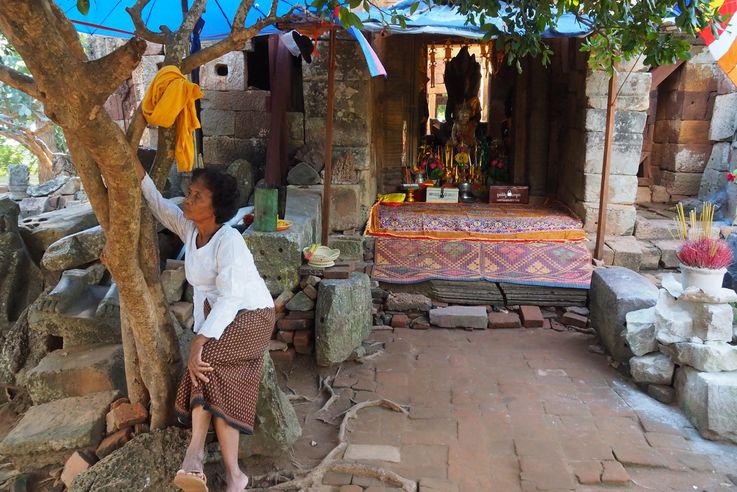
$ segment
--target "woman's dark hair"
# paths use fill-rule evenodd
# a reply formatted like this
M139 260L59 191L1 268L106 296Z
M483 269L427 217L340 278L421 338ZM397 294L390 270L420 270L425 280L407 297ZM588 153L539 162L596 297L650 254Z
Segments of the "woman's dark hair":
M215 219L218 224L223 224L232 218L236 213L239 207L239 203L240 195L236 179L231 175L213 168L198 168L193 170L192 175L192 182L199 180L211 191L212 197L212 204L215 215Z

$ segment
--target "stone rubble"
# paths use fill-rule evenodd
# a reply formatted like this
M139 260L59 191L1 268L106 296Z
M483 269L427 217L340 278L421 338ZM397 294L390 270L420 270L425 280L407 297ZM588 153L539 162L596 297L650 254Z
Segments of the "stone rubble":
M628 276L630 289L640 281L636 272L601 272L596 270L592 284L592 317L594 324L609 352L620 362L628 362L629 371L633 378L652 398L667 404L676 401L703 436L708 439L727 440L737 443L737 370L737 347L734 343L734 312L730 303L737 301L737 293L730 289L722 289L715 293L707 293L695 288L683 289L680 279L668 273L662 279L662 287L656 295L650 294L650 299L658 298L651 306L628 306L624 295L613 295L609 292L626 291L625 284L619 281ZM607 344L607 340L617 341L601 328L608 329L608 317L621 310L625 311L625 327L622 333L626 348L634 355L626 361L619 360L612 349L618 349L618 344Z

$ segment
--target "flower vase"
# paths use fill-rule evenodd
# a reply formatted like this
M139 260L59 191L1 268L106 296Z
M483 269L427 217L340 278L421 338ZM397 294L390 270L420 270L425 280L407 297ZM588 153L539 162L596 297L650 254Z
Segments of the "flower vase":
M716 269L712 269L693 267L680 264L679 266L681 273L681 283L684 290L690 287L696 287L707 293L713 293L717 292L722 288L724 276L727 270L726 268Z

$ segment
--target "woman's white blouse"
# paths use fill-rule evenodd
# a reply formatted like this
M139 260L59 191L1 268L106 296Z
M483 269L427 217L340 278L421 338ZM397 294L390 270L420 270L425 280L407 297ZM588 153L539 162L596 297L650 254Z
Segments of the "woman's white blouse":
M180 208L170 201L162 197L150 177L146 174L141 183L143 194L153 214L165 227L178 235L185 244L185 271L187 280L194 288L194 333L218 340L228 325L233 321L238 311L244 309L251 310L274 307L273 300L254 263L253 258L240 233L236 229L224 224L211 238L208 243L200 248L196 247L197 228L193 222L185 218ZM212 309L205 320L204 314L204 302L206 298Z

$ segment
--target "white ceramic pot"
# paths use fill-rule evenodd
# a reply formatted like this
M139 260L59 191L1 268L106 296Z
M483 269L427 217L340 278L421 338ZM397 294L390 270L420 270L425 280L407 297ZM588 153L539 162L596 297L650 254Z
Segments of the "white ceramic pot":
M690 287L695 287L699 288L705 292L717 292L722 286L724 276L727 270L726 268L718 269L711 269L692 267L680 264L681 276L681 282L684 290Z

